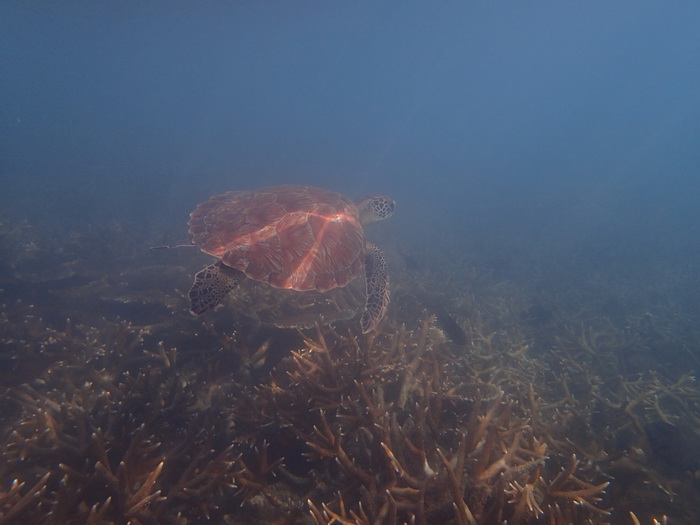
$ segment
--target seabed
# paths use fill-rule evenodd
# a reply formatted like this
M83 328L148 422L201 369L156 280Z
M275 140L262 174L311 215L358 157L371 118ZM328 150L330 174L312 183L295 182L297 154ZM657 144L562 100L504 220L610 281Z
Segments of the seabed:
M537 272L532 261L522 260L523 273L492 270L461 253L423 247L422 254L440 253L440 260L420 256L402 257L400 247L384 241L392 272L392 303L378 331L362 336L356 319L300 330L262 327L227 307L199 319L189 314L186 293L194 273L210 260L194 249L148 251L151 239L115 224L76 233L49 233L27 223L0 222L0 433L0 524L441 524L604 524L699 523L700 391L691 370L697 366L700 338L685 305L666 300L653 288L682 287L682 279L670 274L665 282L640 286L644 278L610 279L616 270L571 281L571 275L586 273L574 265Z

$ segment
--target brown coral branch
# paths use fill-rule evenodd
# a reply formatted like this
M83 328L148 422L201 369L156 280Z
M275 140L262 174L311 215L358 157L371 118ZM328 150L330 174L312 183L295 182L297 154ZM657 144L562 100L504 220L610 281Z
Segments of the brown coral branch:
M14 520L20 516L29 506L37 501L46 489L46 485L52 473L48 472L31 487L27 490L25 494L20 496L24 483L18 483L15 481L9 492L0 495L0 508L4 512L0 517L0 525L9 525L15 522Z
M459 481L450 463L441 450L438 449L437 452L447 472L450 490L452 494L454 508L459 525L477 525L477 522L468 506L463 498Z

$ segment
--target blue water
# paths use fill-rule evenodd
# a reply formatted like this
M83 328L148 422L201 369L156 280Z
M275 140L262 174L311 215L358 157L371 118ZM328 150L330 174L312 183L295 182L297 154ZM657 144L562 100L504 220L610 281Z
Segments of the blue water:
M693 243L697 235L694 197L698 191L700 72L695 56L700 38L696 30L700 9L693 3L617 2L607 5L444 5L375 3L335 5L240 2L234 4L195 6L179 3L170 7L4 2L0 19L2 58L0 126L2 209L11 214L77 222L127 217L178 220L197 202L216 192L290 182L319 185L359 196L371 192L391 193L401 204L404 218L428 220L441 230L465 227L537 235L547 229L566 236L605 231L614 223L627 236L660 229Z
M450 289L441 275L475 271L512 286L539 307L542 295L574 293L624 333L632 319L665 319L654 333L683 334L665 357L650 351L634 371L664 366L679 373L698 367L700 286L697 261L700 255L700 4L693 2L301 2L141 3L4 1L0 5L0 219L4 225L29 224L37 232L61 232L34 268L17 270L30 241L4 241L3 301L37 298L32 286L15 283L55 267L72 232L99 231L106 226L130 234L144 254L148 246L186 241L188 213L213 194L283 184L306 184L327 188L358 198L371 193L389 194L398 202L395 217L373 229L405 294L418 272L422 291ZM168 264L168 255L146 255L138 264ZM107 253L100 264L107 269L114 256Z

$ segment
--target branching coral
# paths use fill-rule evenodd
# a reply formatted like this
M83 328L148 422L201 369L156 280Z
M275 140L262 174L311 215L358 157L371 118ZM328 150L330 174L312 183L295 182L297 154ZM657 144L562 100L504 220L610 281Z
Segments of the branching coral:
M544 478L547 445L533 435L528 423L513 415L514 404L501 393L493 397L488 386L489 399L483 401L480 389L464 389L447 370L450 359L445 340L432 317L426 317L417 330L412 333L401 327L392 334L362 339L328 329L318 329L314 338L306 337L306 346L281 363L268 382L240 398L232 417L244 429L263 421L265 440L273 440L269 448L297 452L298 458L286 457L304 475L320 481L309 494L309 509L315 523L432 523L440 521L462 524L474 524L536 520L544 514L557 512L564 517L578 517L587 512L592 516L606 515L596 506L606 485L590 486L573 475L577 462L566 473L549 482ZM568 503L585 509L574 513L567 507ZM469 396L460 395L460 390L469 391Z
M95 332L78 330L69 323L64 331L42 330L37 337L48 341L37 350L54 362L30 385L25 383L6 392L4 403L20 414L18 421L5 437L2 447L3 477L25 480L12 482L2 497L2 520L7 523L66 523L70 522L159 523L178 515L209 515L217 507L216 494L233 492L235 467L233 446L225 446L226 426L212 421L205 411L187 411L198 402L196 390L184 388L173 369L174 354L162 346L150 353L143 348L143 333L130 331L123 323L101 333L103 340L97 340Z
M100 234L60 243L60 264L50 265L51 244L31 243L2 255L4 303L0 312L0 402L3 414L0 451L0 524L20 523L155 524L219 523L488 524L690 523L696 521L695 461L686 454L656 453L650 435L667 444L671 428L691 437L700 426L700 394L693 373L639 359L671 342L692 358L694 331L673 332L659 315L607 316L575 294L540 291L526 299L514 285L467 267L395 277L393 302L382 332L359 335L351 322L301 331L263 328L225 309L203 320L190 317L184 297L172 287L189 285L188 272L202 265L193 255L181 253L177 268L151 251L133 266L134 248L120 231L106 230L119 240L112 249L99 250ZM50 281L40 272L51 265Z

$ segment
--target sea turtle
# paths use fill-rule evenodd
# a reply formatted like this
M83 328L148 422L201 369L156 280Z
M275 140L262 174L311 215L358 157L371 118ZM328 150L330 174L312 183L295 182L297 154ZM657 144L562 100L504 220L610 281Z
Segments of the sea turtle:
M363 333L373 330L384 316L389 300L389 290L386 260L377 246L365 240L363 225L389 217L394 212L395 201L377 194L355 202L337 193L308 186L288 185L267 188L255 191L232 191L216 196L201 204L191 213L188 225L193 244L219 260L197 273L189 293L192 314L201 315L217 306L235 288L249 282L268 290L296 291L293 295L311 297L311 303L319 303L313 293L326 295L349 286L360 276L364 279L364 307L360 322Z

